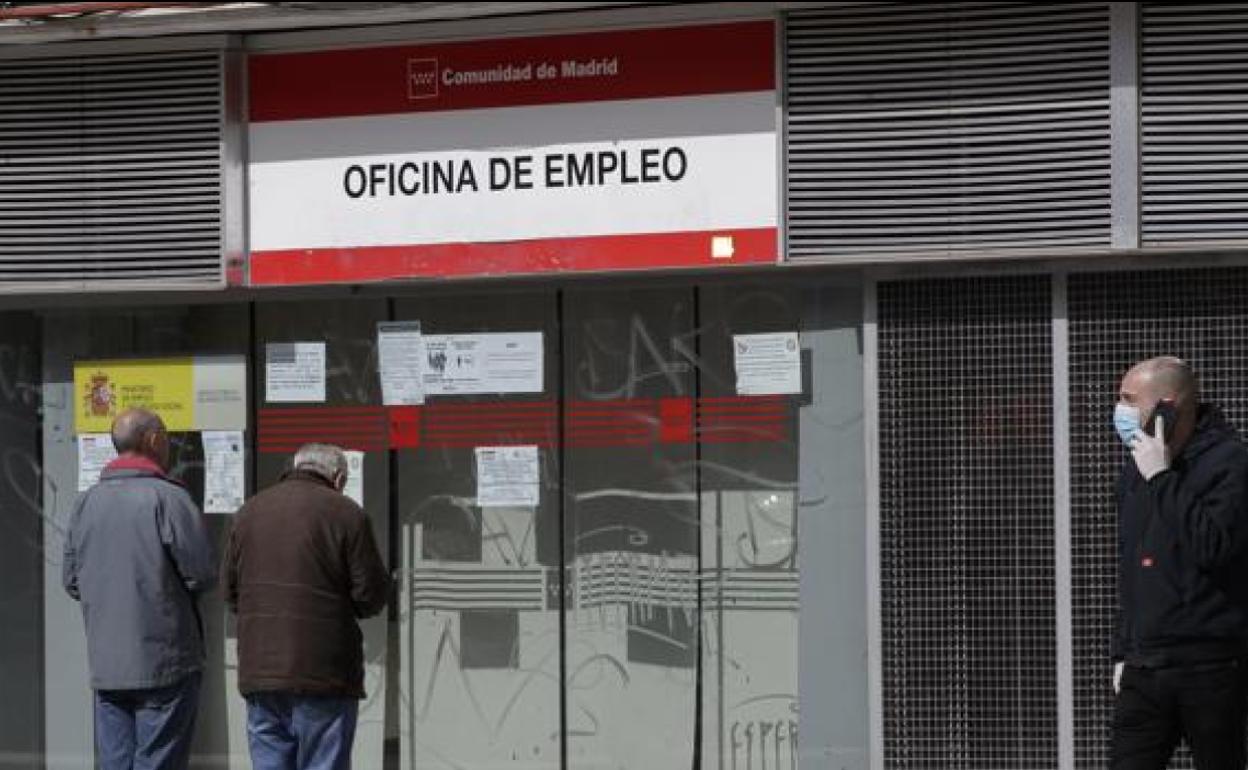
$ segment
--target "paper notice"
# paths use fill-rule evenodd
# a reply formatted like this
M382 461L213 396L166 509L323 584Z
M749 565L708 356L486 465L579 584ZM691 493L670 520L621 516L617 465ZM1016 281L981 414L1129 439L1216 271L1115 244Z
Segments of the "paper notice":
M243 431L206 431L201 434L205 460L204 512L233 514L243 505L245 492Z
M420 321L388 322L378 324L378 342L379 366L383 400L383 405L419 405L424 403L424 388L422 374L425 354Z
M348 478L343 493L358 505L364 506L363 484L364 452L353 450L345 451L348 467Z
M117 455L110 434L79 434L78 439L78 462L79 466L78 481L78 491L85 491L91 487L97 482L102 471Z
M801 356L797 332L760 334L735 335L733 341L737 389L739 395L800 394L802 389Z
M543 389L543 335L539 332L526 333L502 333L459 335L427 335L423 337L425 356L424 367L424 391L426 395L480 394L491 393L540 393Z
M202 431L215 430L220 431L245 429L248 417L248 384L246 359L242 356L196 356L193 373L195 398L194 413L194 428Z
M475 449L478 488L477 503L479 507L536 507L539 503L539 460L536 446L512 446L508 447L479 447Z
M266 343L266 401L273 403L323 403L326 399L326 346L324 342L296 342L292 343Z

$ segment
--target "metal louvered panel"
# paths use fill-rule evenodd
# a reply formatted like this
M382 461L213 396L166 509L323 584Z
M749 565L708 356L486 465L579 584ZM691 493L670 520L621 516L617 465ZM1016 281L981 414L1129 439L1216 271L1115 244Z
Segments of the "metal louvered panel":
M1143 3L1142 26L1141 154L1142 238L1147 243L1199 240L1238 240L1248 238L1248 105L1248 7L1238 3L1212 4L1151 3Z
M0 59L0 290L91 289L124 286L210 288L223 283L222 236L223 51L212 49L44 58Z
M952 4L871 3L791 13L786 24L788 255L793 260L869 258L872 254L954 252L1039 247L1105 247L1110 239L1109 19L1107 4L956 3Z

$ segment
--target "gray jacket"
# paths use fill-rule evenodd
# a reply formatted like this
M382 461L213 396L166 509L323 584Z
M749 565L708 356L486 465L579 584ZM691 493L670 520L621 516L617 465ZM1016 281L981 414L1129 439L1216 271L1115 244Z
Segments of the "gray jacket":
M204 646L195 595L213 588L217 578L216 559L201 514L184 488L152 471L133 469L106 469L99 483L78 497L65 542L63 572L64 589L81 603L85 623L92 688L99 690L143 689L170 685L203 667Z

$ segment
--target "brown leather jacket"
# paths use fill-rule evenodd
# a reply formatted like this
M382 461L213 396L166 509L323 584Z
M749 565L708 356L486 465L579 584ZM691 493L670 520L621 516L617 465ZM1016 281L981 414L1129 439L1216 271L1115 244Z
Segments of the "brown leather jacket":
M374 615L384 609L392 585L364 510L317 474L296 470L250 500L239 510L227 543L222 571L227 603L237 615L239 686L242 693L274 692L364 698L362 635L356 620Z

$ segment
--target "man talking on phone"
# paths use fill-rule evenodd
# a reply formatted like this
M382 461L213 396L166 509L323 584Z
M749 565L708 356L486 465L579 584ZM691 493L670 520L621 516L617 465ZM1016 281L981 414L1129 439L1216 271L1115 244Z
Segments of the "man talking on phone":
M1163 770L1181 739L1189 744L1197 770L1244 770L1246 727L1248 716L1248 450L1216 407L1200 402L1198 382L1193 370L1179 358L1159 357L1135 364L1122 379L1113 423L1129 451L1118 484L1119 620L1113 646L1115 703L1110 751L1113 770Z

